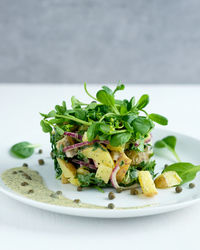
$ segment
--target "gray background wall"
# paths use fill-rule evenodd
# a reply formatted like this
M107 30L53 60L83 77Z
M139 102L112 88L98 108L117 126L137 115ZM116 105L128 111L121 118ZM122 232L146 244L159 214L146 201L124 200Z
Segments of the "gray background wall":
M140 83L196 83L200 82L200 0L121 0L25 0L0 0L0 82L61 82L105 82L117 80Z

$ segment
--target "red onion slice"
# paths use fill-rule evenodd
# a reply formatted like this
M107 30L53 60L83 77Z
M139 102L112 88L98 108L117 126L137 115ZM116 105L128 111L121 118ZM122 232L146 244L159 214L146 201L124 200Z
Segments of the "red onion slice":
M64 135L67 135L71 137L79 140L82 141L82 136L80 134L72 132L64 132Z
M109 141L103 140L94 140L90 142L90 141L83 142L72 145L70 145L64 148L63 151L64 152L69 151L67 150L72 150L72 149L81 147L94 144L95 143L109 144Z
M72 159L72 162L76 163L80 165L88 167L88 168L96 170L96 166L93 164L85 162L80 160L74 159Z

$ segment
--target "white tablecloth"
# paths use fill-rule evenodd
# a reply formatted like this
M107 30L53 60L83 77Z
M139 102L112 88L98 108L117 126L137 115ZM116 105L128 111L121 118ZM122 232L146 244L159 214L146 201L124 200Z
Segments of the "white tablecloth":
M23 250L32 249L70 249L74 250L79 249L133 249L137 250L144 249L199 249L198 245L200 218L200 203L178 211L160 215L139 218L117 219L101 219L85 218L62 215L44 211L22 204L5 196L6 195L0 194L0 249L4 250L17 249ZM27 86L22 84L13 85L3 84L0 87L0 93L1 137L7 133L7 139L10 144L26 139L35 140L43 136L48 136L41 132L39 124L40 118L38 112L47 112L56 104L67 98L67 103L71 102L69 96L74 95L86 102L88 98L80 85L43 85L39 84ZM190 85L184 86L171 84L162 86L148 85L128 85L126 91L117 93L119 98L127 98L133 95L137 97L144 93L149 93L151 100L148 109L150 111L162 114L168 117L169 121L168 129L180 132L200 139L200 113L199 108L200 86ZM0 143L2 150L1 154L5 154L8 152L2 148L4 143L2 140ZM89 85L90 91L94 94L95 85ZM5 163L0 158L1 165Z

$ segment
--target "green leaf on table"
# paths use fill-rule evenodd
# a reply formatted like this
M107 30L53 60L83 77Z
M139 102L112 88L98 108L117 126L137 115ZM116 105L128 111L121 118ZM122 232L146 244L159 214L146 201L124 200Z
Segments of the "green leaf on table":
M34 148L38 147L40 145L34 145L26 141L22 142L20 142L16 144L13 145L10 150L11 154L12 155L18 158L27 158L31 156L34 152Z
M180 162L181 161L175 149L177 140L175 136L168 136L162 139L163 140L158 140L154 145L155 148L166 148L174 155L178 162Z
M162 171L164 172L171 171L175 171L180 176L182 180L181 185L187 182L191 181L195 178L198 171L200 171L200 165L196 166L190 163L184 162L179 162L168 166Z

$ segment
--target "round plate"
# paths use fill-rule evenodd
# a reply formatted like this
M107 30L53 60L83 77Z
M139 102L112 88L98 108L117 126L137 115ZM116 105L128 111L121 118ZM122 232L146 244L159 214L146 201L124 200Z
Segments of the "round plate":
M0 178L0 191L12 198L31 206L54 212L71 215L91 217L111 218L136 217L157 214L172 211L191 205L200 199L200 178L198 174L196 178L193 182L197 185L194 189L189 189L187 183L183 185L183 190L180 194L175 193L174 188L171 188L163 190L158 190L158 195L152 198L144 197L143 195L135 196L130 195L128 190L121 193L116 193L116 198L112 201L115 205L116 208L123 208L121 209L112 209L114 210L104 209L78 208L74 208L52 205L35 201L22 196L6 187ZM47 141L43 142L45 146L43 146L44 153L40 155L36 153L30 159L26 159L31 169L39 171L45 182L48 188L54 191L61 190L66 197L73 199L79 199L83 202L97 205L106 206L110 202L107 197L109 192L114 189L104 189L105 193L101 193L95 189L87 189L81 192L77 192L75 187L70 184L63 185L59 180L55 179L55 175L53 162L49 156L50 148ZM160 130L156 129L153 133L153 141L155 141L169 135L175 135L177 138L177 151L182 160L182 161L189 162L196 164L200 163L199 156L200 141L185 135L166 130ZM171 154L164 149L161 150L159 150L159 157L156 153L154 157L157 163L156 172L160 172L163 168L164 164L170 164L176 161ZM12 159L4 149L5 153L0 158L4 157L3 161L5 164L1 167L0 174L5 170L12 167L21 166L24 160ZM46 164L40 167L37 162L39 158L43 158Z

